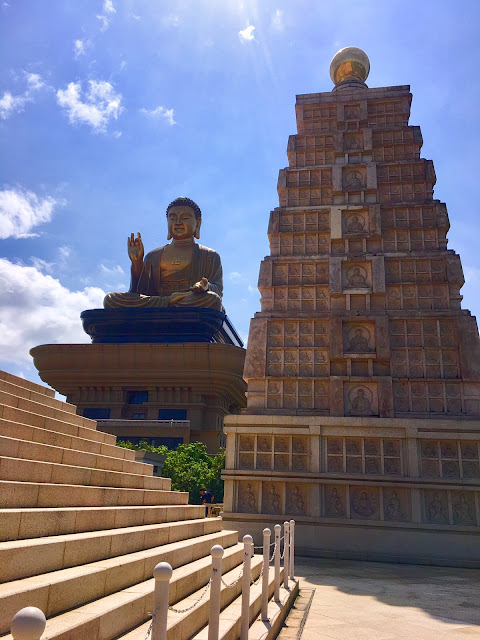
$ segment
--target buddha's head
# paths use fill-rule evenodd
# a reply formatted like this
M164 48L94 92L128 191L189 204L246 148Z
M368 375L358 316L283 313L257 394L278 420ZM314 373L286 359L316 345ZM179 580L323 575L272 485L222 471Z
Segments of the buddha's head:
M172 239L183 240L194 237L200 239L201 215L201 211L198 205L191 199L184 197L179 197L169 204L166 212L168 228L168 240Z

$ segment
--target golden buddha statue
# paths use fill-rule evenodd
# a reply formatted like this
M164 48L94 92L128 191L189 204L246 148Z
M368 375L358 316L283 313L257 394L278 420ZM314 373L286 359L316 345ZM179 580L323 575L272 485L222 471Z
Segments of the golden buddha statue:
M201 307L221 311L223 286L221 261L218 253L195 242L194 238L200 238L201 211L197 204L188 198L180 197L170 203L167 209L168 239L173 241L165 246L153 250L144 258L144 248L140 232L135 239L133 232L128 239L128 254L131 261L131 282L130 291L126 293L108 293L104 300L104 308Z

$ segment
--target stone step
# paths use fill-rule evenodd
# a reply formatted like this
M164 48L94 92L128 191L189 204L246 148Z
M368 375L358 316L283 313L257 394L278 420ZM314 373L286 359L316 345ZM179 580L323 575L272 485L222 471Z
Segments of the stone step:
M220 531L221 527L221 520L216 518L202 518L200 519L120 528L116 529L61 535L0 543L0 583L11 581L94 562L159 546Z
M72 485L66 484L39 484L35 482L21 482L0 480L0 509L15 508L13 509L45 507L53 508L62 507L87 506L97 507L102 506L187 504L188 500L188 492L183 492L141 489L135 489Z
M76 427L71 425L71 433L66 433L40 427L37 427L8 420L0 419L0 435L12 438L16 438L69 449L73 449L115 457L131 461L135 461L135 452L115 445L116 438L112 435ZM95 440L90 435L95 434ZM104 436L110 436L106 440Z
M8 437L0 435L0 454L10 458L16 458L76 466L149 476L153 476L153 465L127 460L121 458L60 447Z
M115 443L116 437L96 430L96 422L75 414L70 414L64 413L72 419L66 420L40 414L13 406L5 405L0 405L0 418L27 425L34 426L72 435L78 435L102 442Z
M299 591L299 584L297 579L296 583L289 579L289 586L287 590L282 586L280 587L279 600L270 599L267 610L267 614L268 620L262 620L259 614L256 619L250 627L248 636L249 640L274 640L278 635L282 627L284 621L294 603ZM290 637L298 637L298 630L295 628L295 635Z
M219 619L219 640L236 640L240 637L241 623L241 614L242 594L232 602L226 608L221 611ZM262 580L257 584L251 585L250 591L249 624L253 623L261 611L262 597ZM274 590L274 568L270 567L269 571L268 594L269 599L272 598ZM191 640L208 640L208 625L191 638ZM281 580L283 577L283 567L281 570Z
M27 388L19 386L19 385L0 378L0 390L5 391L15 396L37 402L48 406L57 408L69 413L76 413L76 406L49 396Z
M34 509L0 509L0 542L44 537L128 527L204 518L205 506L189 505L169 505L159 506L148 506L81 507L76 507L49 509L42 508Z
M72 424L96 430L96 421L84 417L70 411L66 411L62 406L53 406L31 399L20 397L10 392L0 389L0 407L8 407L15 408L35 414L60 420Z
M2 370L0 373L0 379L18 386L41 394L51 398L55 398L55 391L50 388L30 381L25 379L6 372Z
M171 487L171 479L162 477L150 476L92 468L45 462L0 456L0 480L23 482L34 482L42 484L64 484L101 487L160 490L168 491Z
M208 622L210 599L210 591L208 591L204 598L191 610L185 613L168 612L167 633L167 640L190 639ZM184 609L192 605L200 596L203 591L204 587L179 600L177 600L178 588L175 582L176 574L174 570L170 584L170 602L176 609ZM241 562L243 558L243 544L238 543L239 557L238 564L231 569L228 562L228 550L225 551L222 563L222 572L224 580L228 585L237 579L241 569ZM148 620L125 634L112 637L120 640L144 640L151 621ZM221 609L226 607L241 593L241 580L232 588L221 587ZM258 578L261 570L262 560L260 556L252 558L252 579ZM207 567L208 572L202 584L207 582L211 574L211 561ZM150 605L153 609L153 597ZM105 636L109 640L111 636Z
M151 577L155 566L158 562L167 561L175 568L182 567L182 575L187 574L183 585L186 595L205 585L210 576L210 549L215 543L229 548L227 555L232 567L237 566L242 557L243 545L237 544L237 532L221 531L189 540L165 545L149 550L30 578L0 586L0 604L3 614L0 624L0 633L7 631L9 623L17 611L25 606L38 606L49 619L42 640L56 638L64 640L100 640L112 639L146 619L152 606L154 581Z

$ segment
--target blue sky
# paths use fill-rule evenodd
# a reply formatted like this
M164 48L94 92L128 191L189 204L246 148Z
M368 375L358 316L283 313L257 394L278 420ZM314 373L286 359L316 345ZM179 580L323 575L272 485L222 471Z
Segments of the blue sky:
M0 368L38 381L28 350L33 345L50 342L87 342L78 317L81 310L100 306L105 291L128 289L127 234L141 231L147 252L166 241L165 208L178 194L193 198L203 210L202 243L219 251L223 261L226 311L240 334L246 339L250 318L259 308L259 295L256 287L260 260L269 253L266 233L269 211L278 205L276 186L278 171L287 165L286 147L289 134L295 133L295 94L332 90L328 64L338 49L351 45L364 49L371 60L370 87L410 84L414 95L410 124L421 126L424 139L423 156L434 160L437 176L436 197L447 203L452 226L448 246L461 254L467 283L463 289L464 307L480 314L480 270L477 180L479 79L479 9L473 1L352 0L346 3L315 0L188 0L47 0L7 0L0 3L0 23Z

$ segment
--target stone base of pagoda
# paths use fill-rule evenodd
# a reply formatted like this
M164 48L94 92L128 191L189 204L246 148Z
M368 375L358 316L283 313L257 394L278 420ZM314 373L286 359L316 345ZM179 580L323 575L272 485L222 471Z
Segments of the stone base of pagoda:
M255 535L255 544L260 544L263 527L294 518L297 524L295 545L299 555L470 567L480 567L480 422L459 419L432 419L428 420L239 415L226 418L227 460L225 472L224 527Z

